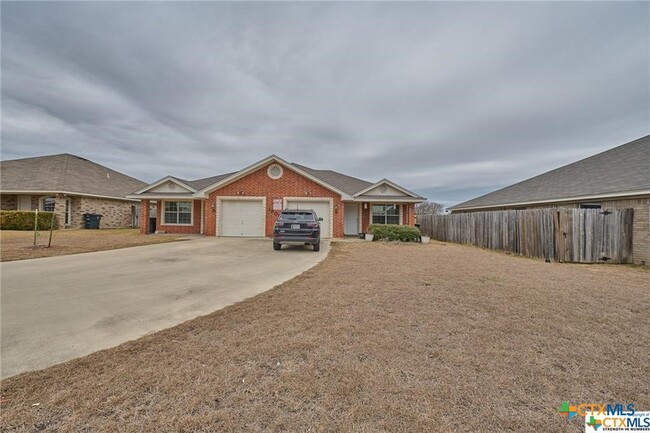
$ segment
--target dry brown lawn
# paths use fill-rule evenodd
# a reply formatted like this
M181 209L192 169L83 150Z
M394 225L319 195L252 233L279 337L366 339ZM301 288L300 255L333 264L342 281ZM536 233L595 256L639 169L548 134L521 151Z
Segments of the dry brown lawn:
M391 432L477 431L572 432L585 431L580 416L568 421L556 412L563 399L576 403L613 402L635 403L637 409L650 410L650 319L650 272L646 269L621 266L552 264L458 245L428 244L336 243L328 259L302 275L259 296L144 338L37 372L24 374L2 381L2 431L148 432L161 431L194 432L206 431Z
M47 248L50 231L39 231L35 247L33 231L16 231L0 230L0 261L9 261L65 255L107 250L176 241L179 235L141 235L137 229L108 229L94 230L73 229L69 230L57 230L53 231L51 247Z

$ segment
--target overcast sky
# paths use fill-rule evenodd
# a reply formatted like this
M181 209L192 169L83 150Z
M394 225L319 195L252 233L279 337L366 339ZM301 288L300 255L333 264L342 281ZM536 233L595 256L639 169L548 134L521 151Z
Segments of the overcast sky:
M334 170L373 181L386 177L437 202L452 205L650 133L650 3L496 3L176 3L2 2L2 160L66 152L76 154L149 182L169 174L190 180L238 170L271 154L315 168Z

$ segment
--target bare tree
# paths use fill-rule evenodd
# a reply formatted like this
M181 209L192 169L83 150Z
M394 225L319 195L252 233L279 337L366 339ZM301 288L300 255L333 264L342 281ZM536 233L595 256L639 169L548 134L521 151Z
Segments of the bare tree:
M415 211L416 215L438 215L444 213L444 206L438 202L427 201L416 205Z

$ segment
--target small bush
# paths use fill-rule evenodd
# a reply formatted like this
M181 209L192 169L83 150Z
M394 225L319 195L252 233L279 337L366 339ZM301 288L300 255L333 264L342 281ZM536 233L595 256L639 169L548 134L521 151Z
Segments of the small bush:
M29 211L0 211L0 230L34 230L34 224L35 212ZM50 224L52 220L53 212L39 212L38 217L38 230L50 230ZM54 217L54 229L57 229L57 219Z
M388 224L386 225L369 225L368 232L374 235L374 240L383 240L409 242L418 240L420 236L420 232L418 228L405 225Z

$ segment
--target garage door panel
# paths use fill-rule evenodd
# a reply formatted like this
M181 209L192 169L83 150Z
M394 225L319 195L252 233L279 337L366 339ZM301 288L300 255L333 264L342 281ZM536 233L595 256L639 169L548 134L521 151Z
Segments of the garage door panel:
M313 209L319 218L323 218L321 225L321 238L331 238L331 205L329 200L325 201L311 201L287 200L287 209Z
M263 202L260 200L223 200L221 203L221 227L220 236L250 237L261 237L265 236L265 228Z

